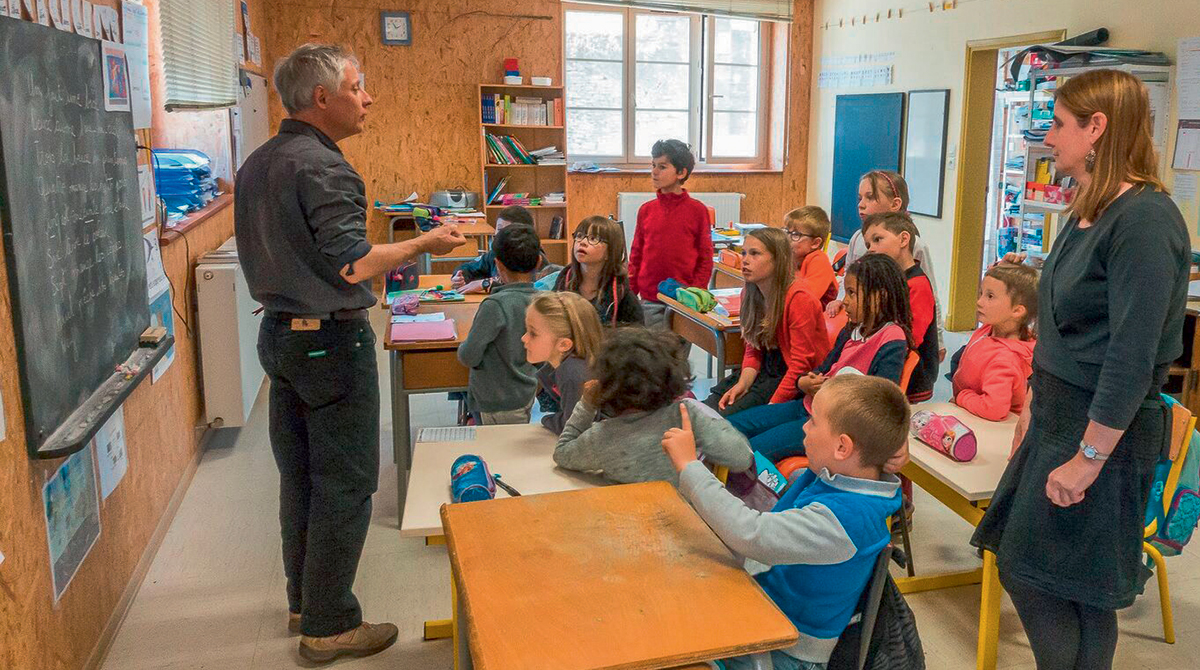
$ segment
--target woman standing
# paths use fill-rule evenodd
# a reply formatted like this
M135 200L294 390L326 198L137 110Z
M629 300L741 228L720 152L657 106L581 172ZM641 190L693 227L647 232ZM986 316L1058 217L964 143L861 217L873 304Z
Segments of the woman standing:
M1151 136L1147 91L1133 75L1102 69L1073 77L1057 91L1053 126L1044 141L1054 152L1057 170L1079 181L1069 220L1056 239L1040 278L1038 328L1032 385L1014 437L1014 452L989 508L971 542L996 553L1001 581L1013 599L1040 670L1111 669L1117 640L1116 610L1130 605L1141 589L1139 576L1144 514L1155 464L1169 438L1168 411L1159 396L1171 362L1182 353L1182 332L1188 279L1189 239L1184 221L1159 180Z

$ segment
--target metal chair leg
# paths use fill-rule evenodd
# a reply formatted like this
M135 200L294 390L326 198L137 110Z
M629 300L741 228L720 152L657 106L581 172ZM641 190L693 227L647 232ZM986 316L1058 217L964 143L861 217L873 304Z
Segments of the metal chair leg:
M1175 634L1167 573L1164 559L1161 553L1149 543L1143 542L1143 549L1149 557L1153 560L1160 593L1160 605L1162 614L1164 634L1164 640L1169 644L1175 644Z

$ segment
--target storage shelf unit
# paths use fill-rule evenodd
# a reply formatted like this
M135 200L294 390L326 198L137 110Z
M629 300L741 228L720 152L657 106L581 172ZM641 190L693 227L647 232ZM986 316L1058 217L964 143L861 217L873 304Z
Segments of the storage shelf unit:
M499 214L506 206L499 203L487 204L486 200L499 181L507 176L509 180L502 192L509 193L527 192L534 196L542 196L551 192L566 193L567 179L567 163L510 165L491 163L486 135L509 135L516 139L530 152L548 146L555 146L566 154L566 125L537 125L484 123L481 111L479 125L481 180L483 187L484 210L488 223L494 226ZM549 262L566 265L571 225L567 202L532 206L523 205L531 212ZM490 84L480 84L477 101L480 107L485 96L521 96L545 100L564 99L564 89L560 86L545 86ZM555 217L562 217L562 223L557 240L550 237L552 222Z

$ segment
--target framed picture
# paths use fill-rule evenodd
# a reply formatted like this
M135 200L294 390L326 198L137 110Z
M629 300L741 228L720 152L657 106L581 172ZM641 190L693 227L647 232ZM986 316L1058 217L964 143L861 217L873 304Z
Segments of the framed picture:
M910 194L909 209L911 213L941 218L945 176L945 157L947 146L947 128L950 91L946 89L910 91L908 95L907 116L905 138L904 175Z
M402 11L381 11L381 32L383 45L393 45L412 46L412 37L410 13Z

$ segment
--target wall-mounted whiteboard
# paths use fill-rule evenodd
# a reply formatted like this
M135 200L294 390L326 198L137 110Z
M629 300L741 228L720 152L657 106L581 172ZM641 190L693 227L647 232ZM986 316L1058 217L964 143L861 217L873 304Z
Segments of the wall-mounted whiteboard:
M947 122L950 91L946 89L910 91L908 97L905 143L904 174L910 193L909 212L938 218L942 217L942 205L945 176L945 158L947 143Z

